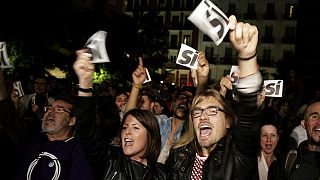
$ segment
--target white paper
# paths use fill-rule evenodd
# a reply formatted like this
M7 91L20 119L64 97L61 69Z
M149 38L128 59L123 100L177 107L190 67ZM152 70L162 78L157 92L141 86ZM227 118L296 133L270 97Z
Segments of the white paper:
M22 88L22 86L20 81L17 81L13 83L13 87L19 97L20 97L24 96L24 92Z
M151 81L151 79L148 69L146 67L146 80L142 83L146 83Z
M194 69L196 70L198 66L198 51L191 47L184 44L181 44L181 49L180 47L179 53L177 58L176 63L177 64Z
M0 67L4 69L5 68L11 68L13 67L10 63L7 53L7 49L6 44L5 42L0 42L0 63L1 63Z
M204 33L208 35L213 41L217 46L222 42L225 36L230 28L230 24L227 16L215 5L209 0L202 0L198 6L196 8L190 15L187 20L189 20Z
M283 80L264 80L264 86L266 91L266 95L264 96L273 97L282 97L283 89Z
M93 63L101 63L110 62L106 49L105 42L106 44L106 38L107 32L103 31L98 31L90 37L87 41L85 45L86 48L89 48L92 54Z
M239 70L240 72L239 66L233 65L232 66L229 74L233 79L233 80L232 84L235 85L238 83L239 77L238 78L239 74Z

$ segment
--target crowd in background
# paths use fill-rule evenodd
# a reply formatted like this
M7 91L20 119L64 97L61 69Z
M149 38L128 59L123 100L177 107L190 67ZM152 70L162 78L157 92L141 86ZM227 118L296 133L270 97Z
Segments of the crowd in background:
M1 108L1 148L1 158L12 162L2 166L5 174L12 175L16 169L21 168L22 176L26 175L30 180L31 176L46 177L45 172L36 169L41 158L49 158L40 165L46 167L57 167L70 170L63 172L74 179L94 179L93 175L107 179L117 178L128 176L122 173L122 163L130 161L130 166L139 169L132 171L142 179L148 179L140 170L140 164L132 163L128 157L136 160L137 156L130 156L123 144L130 146L135 140L130 138L122 139L132 126L136 126L136 119L143 125L133 129L145 128L148 135L148 151L138 157L143 165L150 164L155 166L149 167L152 175L161 179L165 170L153 161L172 166L169 177L181 178L186 173L175 171L178 165L184 168L183 163L176 165L178 161L185 162L190 161L189 157L181 158L183 151L185 156L191 151L197 154L192 160L200 165L186 165L190 176L196 179L207 178L211 175L221 177L226 174L230 175L229 179L237 179L231 175L244 175L237 169L228 170L228 163L221 163L225 168L221 175L217 172L221 169L216 165L220 150L218 146L208 148L206 143L198 140L204 137L196 137L197 133L209 134L216 129L205 123L198 127L194 124L204 116L216 117L220 113L225 113L225 131L219 132L223 141L237 141L229 147L236 149L234 153L227 154L221 161L229 160L235 158L234 163L236 167L243 168L242 164L237 160L243 161L243 149L236 147L240 144L237 135L246 138L248 134L255 132L258 139L247 139L249 144L258 144L249 148L244 145L244 149L253 152L257 151L255 162L252 167L256 162L259 179L266 179L271 163L287 157L287 153L294 149L298 149L299 145L308 139L304 124L302 128L301 120L306 119L305 113L308 108L309 101L320 101L320 88L313 89L311 94L307 94L304 88L304 84L293 69L284 80L283 97L264 97L265 87L252 83L259 88L249 93L240 91L236 99L233 95L234 91L229 88L225 89L232 80L223 84L222 79L216 84L205 84L205 88L214 90L204 90L199 87L189 87L185 85L178 87L167 82L162 84L150 83L141 83L145 80L142 59L137 68L133 73L131 90L123 87L123 82L109 81L104 83L98 88L92 88L92 64L86 66L90 70L84 71L82 66L76 70L80 84L77 88L73 89L74 85L52 77L39 76L34 79L33 84L24 89L26 94L19 98L10 80L5 78L1 69L1 81L2 85L0 90ZM256 107L263 114L258 128L250 120L257 115L246 110ZM62 163L61 167L54 156L46 151L54 151L62 156L63 162L76 161L77 166L71 167ZM117 148L122 147L125 156L121 156L112 149L107 149L100 144L107 144ZM65 97L86 96L89 92L91 99L82 98L74 102ZM59 169L53 170L49 168L48 172L59 178ZM84 52L78 54L77 63L86 59ZM203 62L203 67L208 65L203 53L199 58L199 62ZM244 77L259 78L260 73L254 72L253 77L250 73ZM66 123L54 124L55 128L51 127L55 118ZM197 174L196 168L203 168L200 172L209 172L202 175ZM242 126L252 127L253 131L246 131ZM252 98L253 92L256 103L252 103L248 97ZM96 119L93 124L88 123L86 119ZM315 125L314 132L319 133L319 125ZM96 152L101 153L102 160L98 158ZM76 177L80 168L82 177ZM155 119L151 124L145 120ZM319 111L314 118L319 120ZM228 132L233 127L238 130ZM257 58L256 54L248 60ZM232 109L240 111L233 114ZM218 154L210 157L211 152ZM216 105L199 108L204 105ZM241 51L241 47L237 47L234 39L235 46ZM80 80L88 78L88 82ZM169 154L172 147L173 155ZM21 163L18 158L24 158ZM121 170L115 172L113 168ZM210 172L209 167L215 170ZM152 126L156 131L150 130ZM241 60L247 61L248 57ZM101 161L106 161L101 166ZM245 113L251 117L245 117ZM30 162L36 154L36 158ZM19 165L14 164L18 160ZM229 108L227 101L231 104ZM223 107L216 106L217 103ZM316 163L320 164L317 158Z

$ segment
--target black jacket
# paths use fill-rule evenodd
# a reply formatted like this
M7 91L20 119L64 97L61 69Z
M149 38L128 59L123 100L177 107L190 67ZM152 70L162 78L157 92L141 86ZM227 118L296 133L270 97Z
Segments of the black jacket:
M145 166L141 163L132 160L128 157L124 155L121 148L111 146L105 143L99 136L97 132L96 123L96 106L94 97L78 97L76 105L73 111L75 113L77 120L76 131L76 135L85 154L89 163L96 174L96 179L110 179L120 180L135 179L140 180L149 179L162 180L166 179L165 174L166 171L165 166L159 163L148 163L148 166Z
M276 161L273 161L269 168L268 175L268 180L298 180L302 179L315 180L320 180L320 152L312 152L306 149L308 140L301 142L297 150L293 150L289 151L287 155L277 159Z
M258 142L260 121L261 115L260 111L257 107L257 97L258 91L249 94L245 94L238 92L239 101L236 107L237 122L233 128L229 130L226 136L220 140L205 162L203 168L203 179L236 180L245 180L258 179L257 164ZM168 165L169 179L178 179L185 180L190 179L193 166L196 154L195 142L191 142L186 146L171 150L169 157L166 163Z

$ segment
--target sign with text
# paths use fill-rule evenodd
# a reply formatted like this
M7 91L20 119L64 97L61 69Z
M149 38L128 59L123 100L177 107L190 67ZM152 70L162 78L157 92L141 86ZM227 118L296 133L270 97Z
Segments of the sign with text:
M283 80L264 80L264 86L266 91L266 95L264 96L273 97L282 97L283 89Z
M232 84L235 85L238 83L239 77L238 78L239 74L238 76L240 70L239 67L239 66L232 65L229 75L233 78L233 80Z
M13 87L15 91L15 93L19 96L17 97L21 97L24 96L24 92L22 88L21 82L19 81L17 81L13 83Z
M209 0L202 0L201 2L196 8L190 15L187 20L189 20L204 33L210 37L217 46L222 42L230 27L229 20L227 16L214 4Z
M11 68L13 67L10 63L7 53L7 49L6 44L5 42L0 42L0 67L3 68Z
M192 69L197 69L198 65L198 51L193 48L188 46L184 44L181 44L181 49L180 47L179 53L177 58L176 63L177 64L188 67Z
M84 47L89 49L89 53L92 55L93 63L101 63L110 62L106 49L105 42L106 44L106 38L107 32L103 31L98 31L90 37L87 41Z

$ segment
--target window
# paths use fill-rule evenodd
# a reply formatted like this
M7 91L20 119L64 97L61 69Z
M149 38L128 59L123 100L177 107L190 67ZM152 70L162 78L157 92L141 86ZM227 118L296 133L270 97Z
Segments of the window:
M206 47L205 50L205 56L209 63L210 64L214 64L214 59L215 61L214 56L214 48L212 47Z
M265 29L265 37L269 38L272 37L273 37L273 27L269 26L266 26Z
M247 12L247 13L252 14L250 13L255 13L255 4L251 3L248 3Z
M228 46L225 50L225 57L228 58L232 58L232 48L228 48Z
M181 1L179 0L174 0L173 4L174 2L173 7L174 10L179 10L181 7Z
M270 60L271 58L271 50L269 49L264 49L263 52L263 59L266 60Z
M179 22L180 24L179 20L179 16L172 16L172 19L171 24L173 29L179 28Z
M194 5L193 0L184 0L186 1L185 4L186 10L188 10L193 11L194 9Z
M191 44L191 36L189 35L184 35L183 42L185 44L190 46Z
M171 35L170 42L170 48L173 49L177 49L178 41L178 35Z
M264 18L267 19L272 20L270 19L275 19L275 4L273 3L267 3L266 12L264 15Z
M284 18L287 19L296 19L297 15L297 6L296 4L286 3L285 5Z
M285 37L292 38L296 37L295 36L295 29L296 31L295 27L285 27Z
M204 34L203 37L203 41L212 41L212 40L208 35Z

